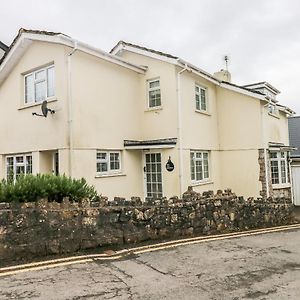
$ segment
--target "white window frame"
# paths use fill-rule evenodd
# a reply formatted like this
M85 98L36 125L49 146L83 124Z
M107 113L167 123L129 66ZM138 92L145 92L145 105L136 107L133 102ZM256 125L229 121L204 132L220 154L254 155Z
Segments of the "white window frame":
M268 106L268 111L269 115L270 115L274 116L279 117L279 111L276 105L277 104L271 103L269 103Z
M162 107L162 101L161 86L161 82L159 77L156 78L147 80L147 105L148 109L158 109ZM150 92L154 91L158 90L159 90L160 94L160 105L150 106ZM151 88L150 85L152 82L156 82L157 80L159 83L159 87L157 87Z
M199 112L203 112L208 113L209 111L208 95L208 91L207 87L205 87L201 85L196 83L195 86L195 92L194 96L195 106L195 110ZM201 104L201 90L204 91L205 99L205 103L206 109L202 109ZM196 98L198 94L199 98L199 107L197 107L197 102ZM199 91L197 91L197 89L198 87Z
M24 167L24 175L32 174L32 168L33 164L32 153L27 153L23 154L19 154L11 155L6 156L5 160L6 164L5 163L6 167L5 172L6 178L8 181L8 159L11 158L13 159L13 181L14 183L17 179L17 175L16 171L18 166ZM27 165L28 167L27 161L27 157L31 157L31 172L27 173ZM18 163L16 159L18 157L23 157L23 161L22 163Z
M210 152L206 150L190 150L190 174L192 183L198 183L210 181L211 172L210 167ZM196 177L196 161L200 161L202 164L202 179L197 180ZM207 158L208 168L207 173L208 171L208 175L206 178L205 176L203 160L203 154L207 154ZM194 177L193 179L192 166L192 161L193 159L194 173ZM201 155L201 158L197 158L196 155L197 153ZM191 157L192 155L193 153L193 158Z
M122 151L118 150L97 150L96 153L96 171L97 175L118 174L120 174L122 171ZM119 169L111 169L110 162L111 164L110 154L118 154L119 156ZM97 164L100 163L106 163L107 165L107 171L98 171L97 168ZM106 154L106 158L104 159L97 158L98 153L104 153Z
M24 86L24 104L27 105L33 104L35 103L39 103L45 100L51 99L56 96L55 95L55 68L54 64L50 64L52 65L48 65L45 67L39 68L29 73L24 74L24 78L23 82ZM45 81L45 99L37 101L36 95L35 92L35 85L38 83L42 82ZM33 80L31 88L33 92L33 99L29 102L27 98L26 100L27 95L26 84L26 78L30 76L33 76ZM49 96L48 93L48 73L47 71L52 68L53 68L54 72L53 87L53 95ZM45 79L43 80L39 79L35 79L37 73L42 72L40 71L45 71Z
M270 166L272 166L272 162L275 161L277 162L278 168L278 177L279 183L273 183L272 172L272 167L271 170L271 176L272 186L277 187L288 185L290 184L288 159L287 152L283 151L270 151ZM284 182L282 182L282 169L281 162L284 162L285 168L285 175L286 181ZM277 157L275 158L271 158L271 153L276 153L277 155ZM282 154L284 154L284 157L281 157Z

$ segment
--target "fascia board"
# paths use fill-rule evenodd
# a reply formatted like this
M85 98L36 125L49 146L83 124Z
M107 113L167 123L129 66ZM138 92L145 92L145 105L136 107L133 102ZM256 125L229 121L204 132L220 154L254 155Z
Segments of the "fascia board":
M73 48L76 43L76 45L77 49L86 53L108 61L122 66L130 69L136 72L141 74L145 74L147 68L136 65L129 62L121 58L111 54L107 53L106 52L94 47L74 39L65 36L61 36L61 40L67 41L67 45Z
M266 102L270 102L266 100L265 96L256 94L249 91L244 90L234 86L224 83L220 83L219 86L229 90L231 90L254 98L265 101Z
M23 33L13 47L9 52L0 66L0 86L3 81L8 75L11 70L16 64L20 58L24 53L32 41L39 41L46 42L55 43L63 45L70 47L74 47L74 40L71 39L63 35L58 35L52 36L42 35L30 33ZM124 60L120 58L116 57L98 49L87 45L81 42L78 42L78 46L79 50L106 60L132 70L136 72L141 74L145 74L147 68L138 66Z
M132 46L121 44L114 50L113 54L114 53L116 53L120 51L121 50L125 50L138 54L143 55L148 57L166 62L173 64L176 64L177 60L178 59L168 57L155 53L145 50L137 48Z

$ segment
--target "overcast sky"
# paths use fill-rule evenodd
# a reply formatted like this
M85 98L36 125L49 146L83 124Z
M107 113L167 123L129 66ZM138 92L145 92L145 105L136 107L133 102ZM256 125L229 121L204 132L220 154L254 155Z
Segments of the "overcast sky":
M232 81L237 84L246 84L261 81L267 81L281 91L279 99L282 104L286 105L300 113L300 0L136 0L22 0L0 0L0 40L9 45L20 27L35 29L61 32L106 51L108 51L121 39L173 54L186 60L211 73L224 67L223 56L227 54L230 58L229 70L232 75Z

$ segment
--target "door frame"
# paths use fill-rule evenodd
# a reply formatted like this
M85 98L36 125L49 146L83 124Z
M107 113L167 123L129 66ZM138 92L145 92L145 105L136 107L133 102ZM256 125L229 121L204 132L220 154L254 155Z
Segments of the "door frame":
M146 154L157 153L159 153L161 156L161 172L162 190L162 197L164 197L164 186L163 169L163 155L161 149L150 149L148 150L143 150L143 169L142 167L143 175L143 189L144 199L146 199L147 195L147 181L146 172L144 169L146 166Z

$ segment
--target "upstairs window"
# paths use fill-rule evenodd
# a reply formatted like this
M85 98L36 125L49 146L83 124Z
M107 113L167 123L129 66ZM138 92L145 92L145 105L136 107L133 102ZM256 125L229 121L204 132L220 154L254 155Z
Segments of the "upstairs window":
M190 154L191 174L191 179L193 182L197 182L210 179L209 178L209 153L205 151L206 152L200 151L191 151Z
M278 116L279 114L278 108L275 106L277 105L271 104L268 105L268 110L269 114L275 115Z
M101 150L97 151L96 164L97 173L100 174L118 173L121 172L121 152L119 151L99 151Z
M25 102L26 104L42 102L43 101L50 97L52 97L55 95L54 86L54 66L52 65L47 67L37 70L24 76L25 94Z
M10 181L15 182L20 176L28 174L32 174L32 155L30 154L18 154L18 155L6 157L6 177L8 181Z
M198 85L196 85L195 88L195 94L196 110L200 111L204 111L206 112L208 111L207 98L207 89L202 87Z
M161 105L161 95L160 84L160 80L158 79L154 79L156 80L149 80L147 84L148 84L148 104L149 108L158 107L162 106Z
M273 184L285 184L289 182L288 175L288 167L287 156L287 152L281 152L278 151L274 152L270 152L271 171L272 183Z

